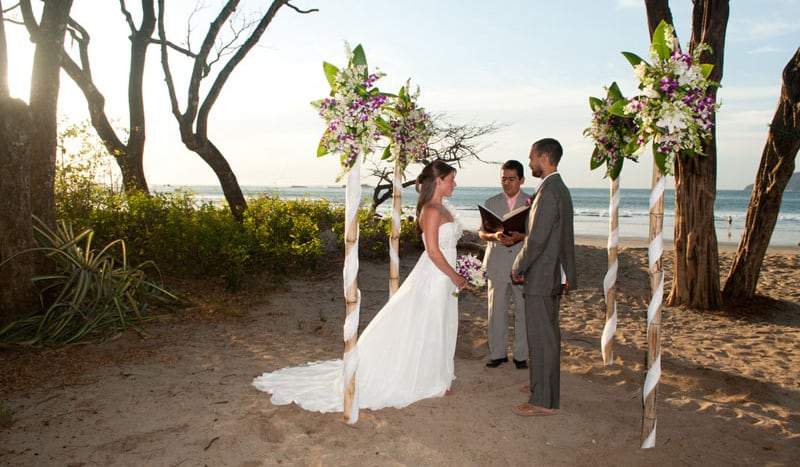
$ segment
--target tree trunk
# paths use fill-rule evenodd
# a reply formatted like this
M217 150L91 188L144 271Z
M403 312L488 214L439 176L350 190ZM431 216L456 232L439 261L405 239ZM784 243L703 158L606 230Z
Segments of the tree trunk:
M129 24L131 45L130 52L130 66L128 82L129 132L127 143L121 141L105 112L105 98L93 80L88 50L90 39L89 32L72 20L70 32L79 49L80 66L65 53L62 67L82 91L86 100L92 124L110 154L112 154L120 169L124 191L129 192L135 191L147 193L149 190L144 172L143 158L145 139L145 118L142 87L147 47L150 43L155 29L156 20L153 0L142 0L142 19L140 27L136 28L129 12L123 8L123 12Z
M236 176L226 159L213 143L206 139L200 138L195 135L182 135L183 141L187 148L199 155L202 160L206 162L216 175L219 181L230 210L235 219L240 222L243 220L243 215L247 207L246 201Z
M0 262L4 261L14 254L33 247L30 196L30 139L31 117L28 106L22 101L0 95L0 244ZM0 327L15 320L26 316L36 309L36 299L31 279L34 271L33 254L22 254L0 267ZM4 37L0 29L0 38Z
M755 295L761 266L779 214L783 193L794 171L795 159L800 148L800 47L783 70L783 84L778 105L769 130L747 212L745 230L724 287L723 294L725 301L738 301L751 298Z
M185 110L181 112L172 72L169 65L168 48L175 46L167 40L165 20L165 0L158 0L158 14L157 23L161 48L161 61L170 100L171 110L178 123L182 139L187 148L195 152L210 165L220 181L227 201L234 217L240 222L247 207L240 187L229 165L222 154L210 141L208 135L208 117L226 82L236 67L257 44L265 31L281 7L286 6L300 13L308 13L316 9L304 11L283 0L274 0L253 27L248 37L238 46L226 45L220 50L220 43L218 35L238 6L239 0L228 0L220 9L215 19L210 25L199 50L196 54L184 49L180 51L193 59L192 70L188 85ZM211 65L226 55L231 55L208 88L207 94L201 103L200 97L202 80L209 76ZM236 29L239 26L230 26L235 28L235 33L244 35L244 29ZM217 57L210 57L211 52L216 50Z
M142 21L138 30L131 25L132 33L131 37L130 64L128 86L128 95L130 126L130 130L124 162L117 159L123 174L123 182L126 192L134 191L149 192L144 172L143 159L145 140L145 116L143 98L143 78L147 48L151 41L156 23L155 9L153 0L142 0Z
M0 99L6 99L10 97L10 92L8 78L8 53L5 29L5 23L2 4L2 0L0 0Z
M710 138L702 144L704 155L678 156L675 165L675 178L674 277L667 303L673 306L686 306L697 309L718 309L722 302L719 277L718 247L714 221L714 203L716 195L717 169L716 138L716 127L713 127ZM729 14L729 0L699 0L694 2L693 17L693 31L690 45L692 49L701 43L708 44L712 50L701 55L702 63L713 64L713 69L708 79L718 82L722 79L725 36ZM710 88L708 92L716 99L716 88Z
M646 12L650 40L657 26L662 20L669 24L673 24L673 21L668 0L645 0Z
M32 38L36 45L31 82L30 107L32 118L31 146L30 151L31 169L30 188L32 213L37 216L48 226L55 228L55 205L54 184L57 141L57 107L60 85L60 65L63 53L64 38L72 0L64 0L55 2L45 2L40 26Z

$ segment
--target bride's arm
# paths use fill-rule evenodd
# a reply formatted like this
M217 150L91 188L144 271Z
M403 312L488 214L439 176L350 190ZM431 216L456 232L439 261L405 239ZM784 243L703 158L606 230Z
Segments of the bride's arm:
M423 207L420 217L420 225L422 229L427 253L434 265L450 278L457 287L462 288L467 285L467 279L457 273L444 256L439 247L439 228L441 224L441 213L434 209L430 209Z

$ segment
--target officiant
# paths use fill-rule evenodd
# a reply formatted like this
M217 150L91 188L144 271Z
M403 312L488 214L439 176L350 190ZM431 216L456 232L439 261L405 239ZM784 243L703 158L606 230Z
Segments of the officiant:
M525 323L523 290L522 285L512 283L510 277L512 263L522 248L525 232L511 231L492 232L481 223L478 232L481 239L487 242L483 263L486 267L488 304L488 324L487 328L490 357L485 366L495 368L508 361L509 325L509 315L512 314L511 305L513 299L514 335L512 346L512 359L517 369L528 369L528 347ZM518 160L509 160L501 166L501 180L502 192L487 199L483 205L501 217L507 213L530 203L531 196L522 191L521 187L524 183L524 167Z

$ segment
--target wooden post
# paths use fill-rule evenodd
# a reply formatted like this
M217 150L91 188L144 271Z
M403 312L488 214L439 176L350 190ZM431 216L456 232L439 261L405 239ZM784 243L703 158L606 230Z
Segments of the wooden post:
M660 335L661 313L663 301L664 285L664 277L662 265L663 243L662 231L663 227L663 213L665 185L665 177L654 162L653 168L652 187L650 198L650 226L648 255L650 282L652 295L647 314L647 355L646 359L647 371L643 387L643 413L641 438L642 448L651 448L655 446L655 441L657 420L656 409L657 387L661 372L661 356Z
M604 279L604 290L606 305L605 325L603 331L601 341L601 349L604 365L609 366L613 364L613 342L617 323L616 300L616 292L618 265L618 257L617 259L619 237L618 218L620 200L619 183L619 176L615 179L611 180L610 187L609 220L609 235L607 247L608 253L608 270Z
M349 172L346 179L345 214L345 258L343 271L346 312L343 335L345 343L343 362L343 408L344 418L347 423L355 423L358 418L358 402L356 388L356 371L358 366L357 337L360 309L360 293L357 283L357 278L359 266L358 251L358 241L359 233L358 216L361 194L360 175L361 159L359 156Z
M389 255L390 259L390 269L389 273L390 279L390 297L396 292L399 287L399 243L401 227L402 180L402 175L401 164L398 158L399 154L395 154L394 159L395 162L394 167L392 205L391 229ZM399 152L399 149L392 149Z

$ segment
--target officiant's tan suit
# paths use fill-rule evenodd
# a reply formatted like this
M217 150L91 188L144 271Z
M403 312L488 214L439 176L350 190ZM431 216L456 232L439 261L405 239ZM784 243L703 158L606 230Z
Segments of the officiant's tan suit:
M537 408L521 407L521 415L540 414L535 412L541 407L548 410L559 408L560 377L560 337L559 314L561 292L577 288L574 244L573 207L570 193L556 169L563 151L556 140L546 139L535 142L531 149L531 174L543 179L532 205L528 220L527 235L522 249L512 267L512 275L524 278L525 311L530 355L530 384L531 392L529 403Z
M508 353L509 331L508 322L511 300L513 297L514 309L514 337L512 345L512 355L516 365L522 368L527 367L528 353L527 335L525 326L524 305L522 286L511 282L510 274L512 263L522 248L522 240L507 247L479 228L479 236L487 242L483 263L486 269L487 284L488 318L487 333L490 352L490 359L486 366L495 367L507 360ZM525 206L531 196L518 187L524 180L524 167L517 161L507 161L501 169L502 178L514 174L520 179L515 181L515 187L518 191L512 210ZM503 186L504 191L486 200L484 205L490 210L501 217L510 212L506 191L507 187Z

